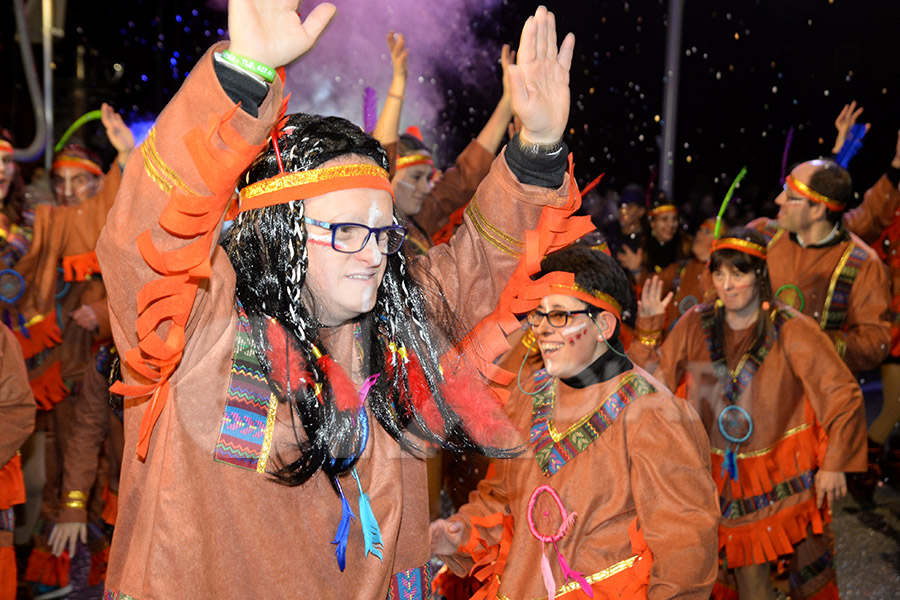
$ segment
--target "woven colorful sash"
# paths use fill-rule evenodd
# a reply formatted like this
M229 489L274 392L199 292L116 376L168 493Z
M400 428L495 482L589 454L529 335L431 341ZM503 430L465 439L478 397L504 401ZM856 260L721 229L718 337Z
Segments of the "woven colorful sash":
M554 435L552 419L558 382L556 381L533 397L533 413L530 440L537 462L545 476L550 477L569 461L583 451L607 429L627 405L639 397L657 392L655 388L638 373L632 372L624 377L615 391L609 396L593 411L574 424L564 435ZM536 388L548 377L546 371L541 370L534 376Z
M770 491L748 498L729 500L720 497L721 514L724 519L737 519L751 513L755 512L784 499L812 488L814 484L814 471L807 471L795 477L779 483Z
M842 256L833 274L824 306L820 327L826 331L841 330L844 326L849 307L849 299L853 284L868 256L864 249L854 244L852 242Z
M230 382L218 440L214 452L214 460L241 468L263 472L270 448L277 403L269 387L266 377L251 345L249 321L243 308L238 305L238 322L235 340Z

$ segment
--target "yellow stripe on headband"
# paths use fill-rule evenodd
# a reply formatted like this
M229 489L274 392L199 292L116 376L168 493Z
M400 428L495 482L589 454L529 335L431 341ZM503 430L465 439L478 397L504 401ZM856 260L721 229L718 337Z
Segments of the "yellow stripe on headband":
M676 206L672 204L667 204L665 205L661 205L652 209L649 214L650 216L654 216L658 214L667 213L671 212L675 213L679 212Z
M431 156L427 154L416 154L399 157L397 158L396 167L398 170L404 168L422 164L433 165L433 160Z
M333 191L362 188L381 189L393 195L387 171L375 165L365 164L348 164L296 172L282 173L273 177L253 183L242 189L240 195L240 212L288 202L316 197Z
M730 249L760 258L766 259L766 247L739 238L725 237L714 241L712 245L712 252L726 249Z
M840 211L844 209L845 203L839 202L811 189L804 183L789 175L786 178L786 184L793 190L810 200L825 204L828 209L834 211Z
M54 171L64 167L80 168L98 176L103 176L102 168L98 164L91 160L81 157L68 154L60 154L53 162L51 168Z
M12 153L14 150L13 146L10 142L6 140L0 139L0 151Z

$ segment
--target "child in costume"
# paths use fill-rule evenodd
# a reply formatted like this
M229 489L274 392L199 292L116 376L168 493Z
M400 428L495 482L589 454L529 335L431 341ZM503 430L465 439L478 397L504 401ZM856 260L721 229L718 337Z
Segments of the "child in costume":
M575 40L569 36L558 49L553 16L541 7L526 24L513 77L514 99L526 127L494 164L478 193L485 228L466 221L451 242L414 261L406 254L387 175L387 158L380 144L345 119L297 114L283 118L283 87L271 66L284 65L309 50L336 10L331 4L318 4L301 23L296 0L231 0L229 8L230 44L218 44L202 58L140 148L143 161L131 161L97 250L108 287L115 340L122 357L125 403L125 452L119 488L119 507L107 578L107 599L308 597L341 598L428 597L427 499L421 438L451 449L505 454L491 434L503 421L455 348L472 325L488 314L519 258L502 250L536 225L545 206L565 206L568 196L563 135L569 112L568 72ZM217 246L222 219L239 178L240 200L232 226Z
M687 399L701 417L712 445L712 473L719 490L722 518L719 529L723 584L732 571L737 581L737 595L747 598L774 598L769 581L770 562L790 554L792 598L836 598L833 539L829 529L830 507L847 492L844 472L865 470L865 421L860 390L853 376L815 322L791 308L774 301L766 262L767 253L763 236L749 228L730 232L714 242L709 267L718 301L701 304L682 316L659 348L647 343L633 343L629 354L640 364L658 363L654 374L669 387L685 386ZM658 282L645 287L639 307L638 327L650 328L661 325L671 293L662 299ZM734 598L727 585L717 585L714 598Z
M544 366L536 371L524 363L505 409L522 436L525 453L513 460L493 461L487 476L456 515L431 525L432 552L442 557L456 574L463 574L476 564L473 573L486 584L477 597L521 599L544 598L708 598L715 579L717 508L713 483L709 476L708 443L698 416L679 398L627 358L619 338L621 313L633 297L627 277L612 257L586 247L576 246L547 255L531 284L520 293L516 308L529 311L528 316Z

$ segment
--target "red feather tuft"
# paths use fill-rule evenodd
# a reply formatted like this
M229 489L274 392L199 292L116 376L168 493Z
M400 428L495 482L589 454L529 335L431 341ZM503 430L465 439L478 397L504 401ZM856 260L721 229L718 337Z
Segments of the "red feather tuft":
M430 387L427 382L424 372L416 355L410 351L407 355L408 359L407 368L408 392L418 413L422 416L428 428L432 431L439 434L443 434L443 419L433 399Z
M300 388L302 383L314 384L312 376L306 368L305 360L293 344L288 343L286 330L276 322L271 322L267 330L267 336L271 348L267 353L267 357L272 367L269 377L284 390L290 389L295 390ZM287 386L289 380L291 385Z
M317 363L322 370L332 390L336 407L341 411L358 410L361 404L360 398L354 385L341 366L328 354L324 354L317 359Z
M467 432L478 443L482 445L496 446L517 445L516 430L503 410L500 398L481 376L473 370L460 367L450 374L449 369L445 366L444 382L441 386L442 393L450 405L461 419Z

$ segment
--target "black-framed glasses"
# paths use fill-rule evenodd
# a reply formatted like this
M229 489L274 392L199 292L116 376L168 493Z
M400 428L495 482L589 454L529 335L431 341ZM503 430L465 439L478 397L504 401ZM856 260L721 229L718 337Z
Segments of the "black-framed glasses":
M554 310L545 313L536 309L527 314L526 319L530 326L534 328L538 327L546 316L551 327L558 328L563 327L567 325L570 317L574 315L583 314L591 315L595 312L590 309L575 310L571 311L559 310Z
M407 228L399 225L391 225L379 228L373 228L357 223L332 223L304 217L306 223L322 228L331 232L331 246L336 251L350 254L360 252L367 244L371 235L375 236L376 244L380 252L385 255L392 255L399 251L407 235Z

